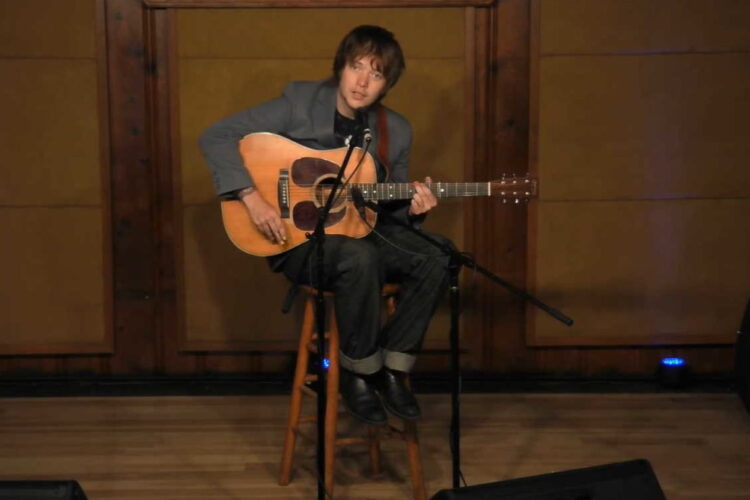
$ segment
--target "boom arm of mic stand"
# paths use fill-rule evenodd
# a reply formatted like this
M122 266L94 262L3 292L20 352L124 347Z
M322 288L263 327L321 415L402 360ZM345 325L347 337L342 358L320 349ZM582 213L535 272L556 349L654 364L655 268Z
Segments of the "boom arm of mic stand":
M516 295L534 305L567 326L573 326L574 320L561 312L546 304L524 290L516 287L508 282L504 280L485 268L477 264L468 256L462 255L464 265L476 270L491 280L501 285Z

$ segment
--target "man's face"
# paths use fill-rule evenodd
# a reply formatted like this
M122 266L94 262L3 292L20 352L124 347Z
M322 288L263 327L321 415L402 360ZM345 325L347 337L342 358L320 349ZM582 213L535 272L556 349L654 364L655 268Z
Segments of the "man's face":
M386 78L377 68L374 58L369 54L358 58L346 64L341 72L338 89L337 100L337 109L341 114L350 118L354 118L356 109L366 108L375 102L385 90L386 84Z

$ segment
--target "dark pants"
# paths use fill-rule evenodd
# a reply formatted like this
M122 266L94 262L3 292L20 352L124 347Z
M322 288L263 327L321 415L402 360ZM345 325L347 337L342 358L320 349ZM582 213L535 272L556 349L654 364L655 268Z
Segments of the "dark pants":
M402 227L394 225L378 225L375 229L389 241L384 240L374 232L361 239L333 235L326 237L324 265L325 275L324 290L334 292L336 315L341 341L341 366L361 374L375 373L384 365L396 370L409 371L421 346L429 322L448 285L448 258L426 241ZM315 256L311 255L307 266L305 260L309 244L305 244L290 251L279 269L292 281L301 284L316 286ZM401 290L397 298L396 313L381 327L381 287L385 282L401 284ZM445 244L452 244L445 237L429 234Z

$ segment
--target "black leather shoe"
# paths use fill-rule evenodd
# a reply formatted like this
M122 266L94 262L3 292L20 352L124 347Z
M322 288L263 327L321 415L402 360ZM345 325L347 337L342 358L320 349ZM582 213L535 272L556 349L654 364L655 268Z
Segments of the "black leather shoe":
M387 416L380 400L373 386L367 382L366 378L357 374L341 368L340 375L339 391L345 406L350 413L357 418L369 424L376 425L381 425L387 423Z
M422 415L417 401L407 384L408 375L406 373L394 371L387 368L384 368L375 375L376 386L382 398L383 404L388 411L397 417L408 420L416 420Z

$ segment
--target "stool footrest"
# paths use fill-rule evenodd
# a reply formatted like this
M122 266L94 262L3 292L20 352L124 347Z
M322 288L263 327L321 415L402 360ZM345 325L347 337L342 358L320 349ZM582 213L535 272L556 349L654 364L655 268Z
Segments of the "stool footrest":
M308 415L304 416L300 416L299 419L299 423L313 423L317 422L317 416L313 415ZM347 415L347 412L343 411L336 412L338 417L342 417Z
M317 392L311 388L305 385L304 385L299 388L302 393L312 397L317 397Z
M346 437L342 438L337 438L334 443L336 447L355 445L369 444L371 439L368 437ZM310 442L316 442L316 437L306 431L299 428L293 428L293 430L297 436Z
M337 447L340 446L357 445L362 444L369 444L369 438L361 437L349 437L347 438L338 438L335 440L335 444Z

